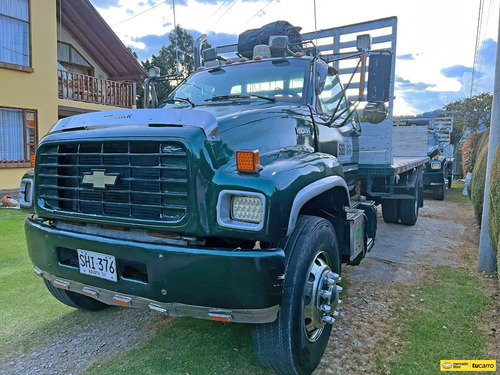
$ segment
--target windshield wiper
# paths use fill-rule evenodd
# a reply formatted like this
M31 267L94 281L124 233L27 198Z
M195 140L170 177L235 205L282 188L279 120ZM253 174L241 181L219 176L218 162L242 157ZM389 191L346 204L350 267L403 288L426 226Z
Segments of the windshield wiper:
M230 95L214 96L214 97L207 99L205 99L205 101L210 102L216 101L233 100L246 99L257 98L267 100L272 102L276 102L276 99L271 97L264 96L258 95L246 95L232 94Z
M189 98L185 98L175 97L173 98L172 98L165 100L165 103L169 103L182 102L190 104L193 109L195 106L195 105Z

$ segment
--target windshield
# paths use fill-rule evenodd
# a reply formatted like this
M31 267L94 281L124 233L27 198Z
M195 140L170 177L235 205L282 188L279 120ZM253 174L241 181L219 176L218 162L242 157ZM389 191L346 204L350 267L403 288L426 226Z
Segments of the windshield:
M429 146L434 146L438 145L438 142L436 134L433 132L429 132L428 135L428 142Z
M289 60L282 60L250 62L232 65L224 65L220 67L204 70L191 75L163 100L159 107L163 107L168 102L176 98L188 99L196 105L206 105L219 100L226 100L251 99L262 100L257 96L263 96L280 101L303 103L305 95L305 82L308 72L309 60L301 59L291 59ZM176 104L186 105L180 101Z

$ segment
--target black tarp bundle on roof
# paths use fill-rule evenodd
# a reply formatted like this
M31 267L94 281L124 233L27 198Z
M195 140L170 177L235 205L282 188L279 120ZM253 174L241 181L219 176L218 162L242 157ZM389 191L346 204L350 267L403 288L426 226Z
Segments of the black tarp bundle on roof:
M248 30L239 35L238 42L238 53L243 56L251 59L253 56L253 49L255 45L262 44L268 45L270 36L277 35L286 35L289 39L290 49L295 52L301 49L296 45L302 43L302 38L298 30L293 25L286 21L276 21L265 25L258 29L254 29Z

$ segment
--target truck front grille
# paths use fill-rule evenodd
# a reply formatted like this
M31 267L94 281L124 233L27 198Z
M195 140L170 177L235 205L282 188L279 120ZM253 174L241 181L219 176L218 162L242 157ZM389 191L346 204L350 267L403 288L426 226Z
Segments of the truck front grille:
M38 198L43 200L41 206L51 210L76 213L87 215L169 222L180 222L187 214L189 197L188 193L189 183L188 156L183 144L176 142L139 141L98 141L96 142L74 142L55 145L42 145L38 153L36 182L38 186ZM89 175L84 182L84 175Z

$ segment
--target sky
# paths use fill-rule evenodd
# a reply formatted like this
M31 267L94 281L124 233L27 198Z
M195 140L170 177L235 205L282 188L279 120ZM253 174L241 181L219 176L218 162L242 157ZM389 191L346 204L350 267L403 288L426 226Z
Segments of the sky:
M278 20L286 20L297 26L301 26L303 32L314 31L316 26L318 30L392 16L398 16L398 29L394 115L415 115L442 108L445 104L470 96L478 23L479 8L481 1L483 10L479 29L478 50L472 93L493 92L494 70L499 22L500 0L362 0L348 1L326 0L141 0L90 0L125 45L130 46L139 56L139 60L145 60L158 53L161 47L168 44L168 33L173 29L174 19L172 6L175 1L176 23L189 31L196 37L205 32L212 45L236 43L238 33ZM316 18L314 14L314 1L316 5Z

